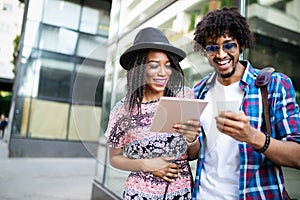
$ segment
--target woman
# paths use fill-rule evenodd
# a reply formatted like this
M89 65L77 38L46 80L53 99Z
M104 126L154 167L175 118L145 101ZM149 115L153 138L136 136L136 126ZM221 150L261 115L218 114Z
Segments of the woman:
M171 45L165 35L157 29L149 27L139 31L135 38L133 46L126 50L120 59L120 64L127 72L127 83L128 87L126 97L117 103L111 112L108 127L106 133L107 142L110 148L110 162L113 167L131 172L126 182L123 198L126 199L191 199L191 192L192 176L188 160L187 149L199 134L199 121L191 120L185 123L180 130L176 128L177 124L174 124L174 133L168 133L150 132L150 126L159 101L160 97L164 96L194 98L193 90L184 87L184 77L179 62L185 58L185 52Z

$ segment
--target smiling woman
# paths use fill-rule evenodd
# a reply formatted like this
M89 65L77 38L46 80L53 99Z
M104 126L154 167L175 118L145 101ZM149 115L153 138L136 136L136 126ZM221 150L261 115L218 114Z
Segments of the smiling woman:
M170 77L172 73L172 70L170 62L167 56L164 52L151 50L152 51L149 51L147 56L146 73L146 83L145 88L144 97L143 101L146 102L159 99L164 93L165 88Z

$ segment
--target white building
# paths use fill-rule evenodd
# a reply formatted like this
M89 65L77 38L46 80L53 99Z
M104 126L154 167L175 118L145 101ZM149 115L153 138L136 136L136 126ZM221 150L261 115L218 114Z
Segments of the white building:
M0 78L4 78L13 79L15 75L14 76L13 69L14 67L12 63L13 58L14 46L13 42L17 35L20 35L22 25L22 21L24 8L24 4L17 0L0 0Z

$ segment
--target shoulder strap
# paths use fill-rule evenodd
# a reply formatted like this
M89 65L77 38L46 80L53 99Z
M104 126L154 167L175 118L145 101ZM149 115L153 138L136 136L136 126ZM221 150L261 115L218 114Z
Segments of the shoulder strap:
M263 105L263 112L265 123L267 133L271 135L271 128L269 112L268 98L268 94L267 87L270 80L271 75L275 70L275 69L271 67L267 67L259 71L258 75L255 82L256 86L261 88L262 101Z

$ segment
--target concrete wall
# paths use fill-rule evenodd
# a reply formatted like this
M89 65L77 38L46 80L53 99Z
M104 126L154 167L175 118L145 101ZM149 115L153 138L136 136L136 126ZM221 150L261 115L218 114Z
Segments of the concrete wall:
M96 157L96 155L98 144L99 143L95 142L61 141L50 140L40 139L17 138L11 137L9 145L9 157Z

